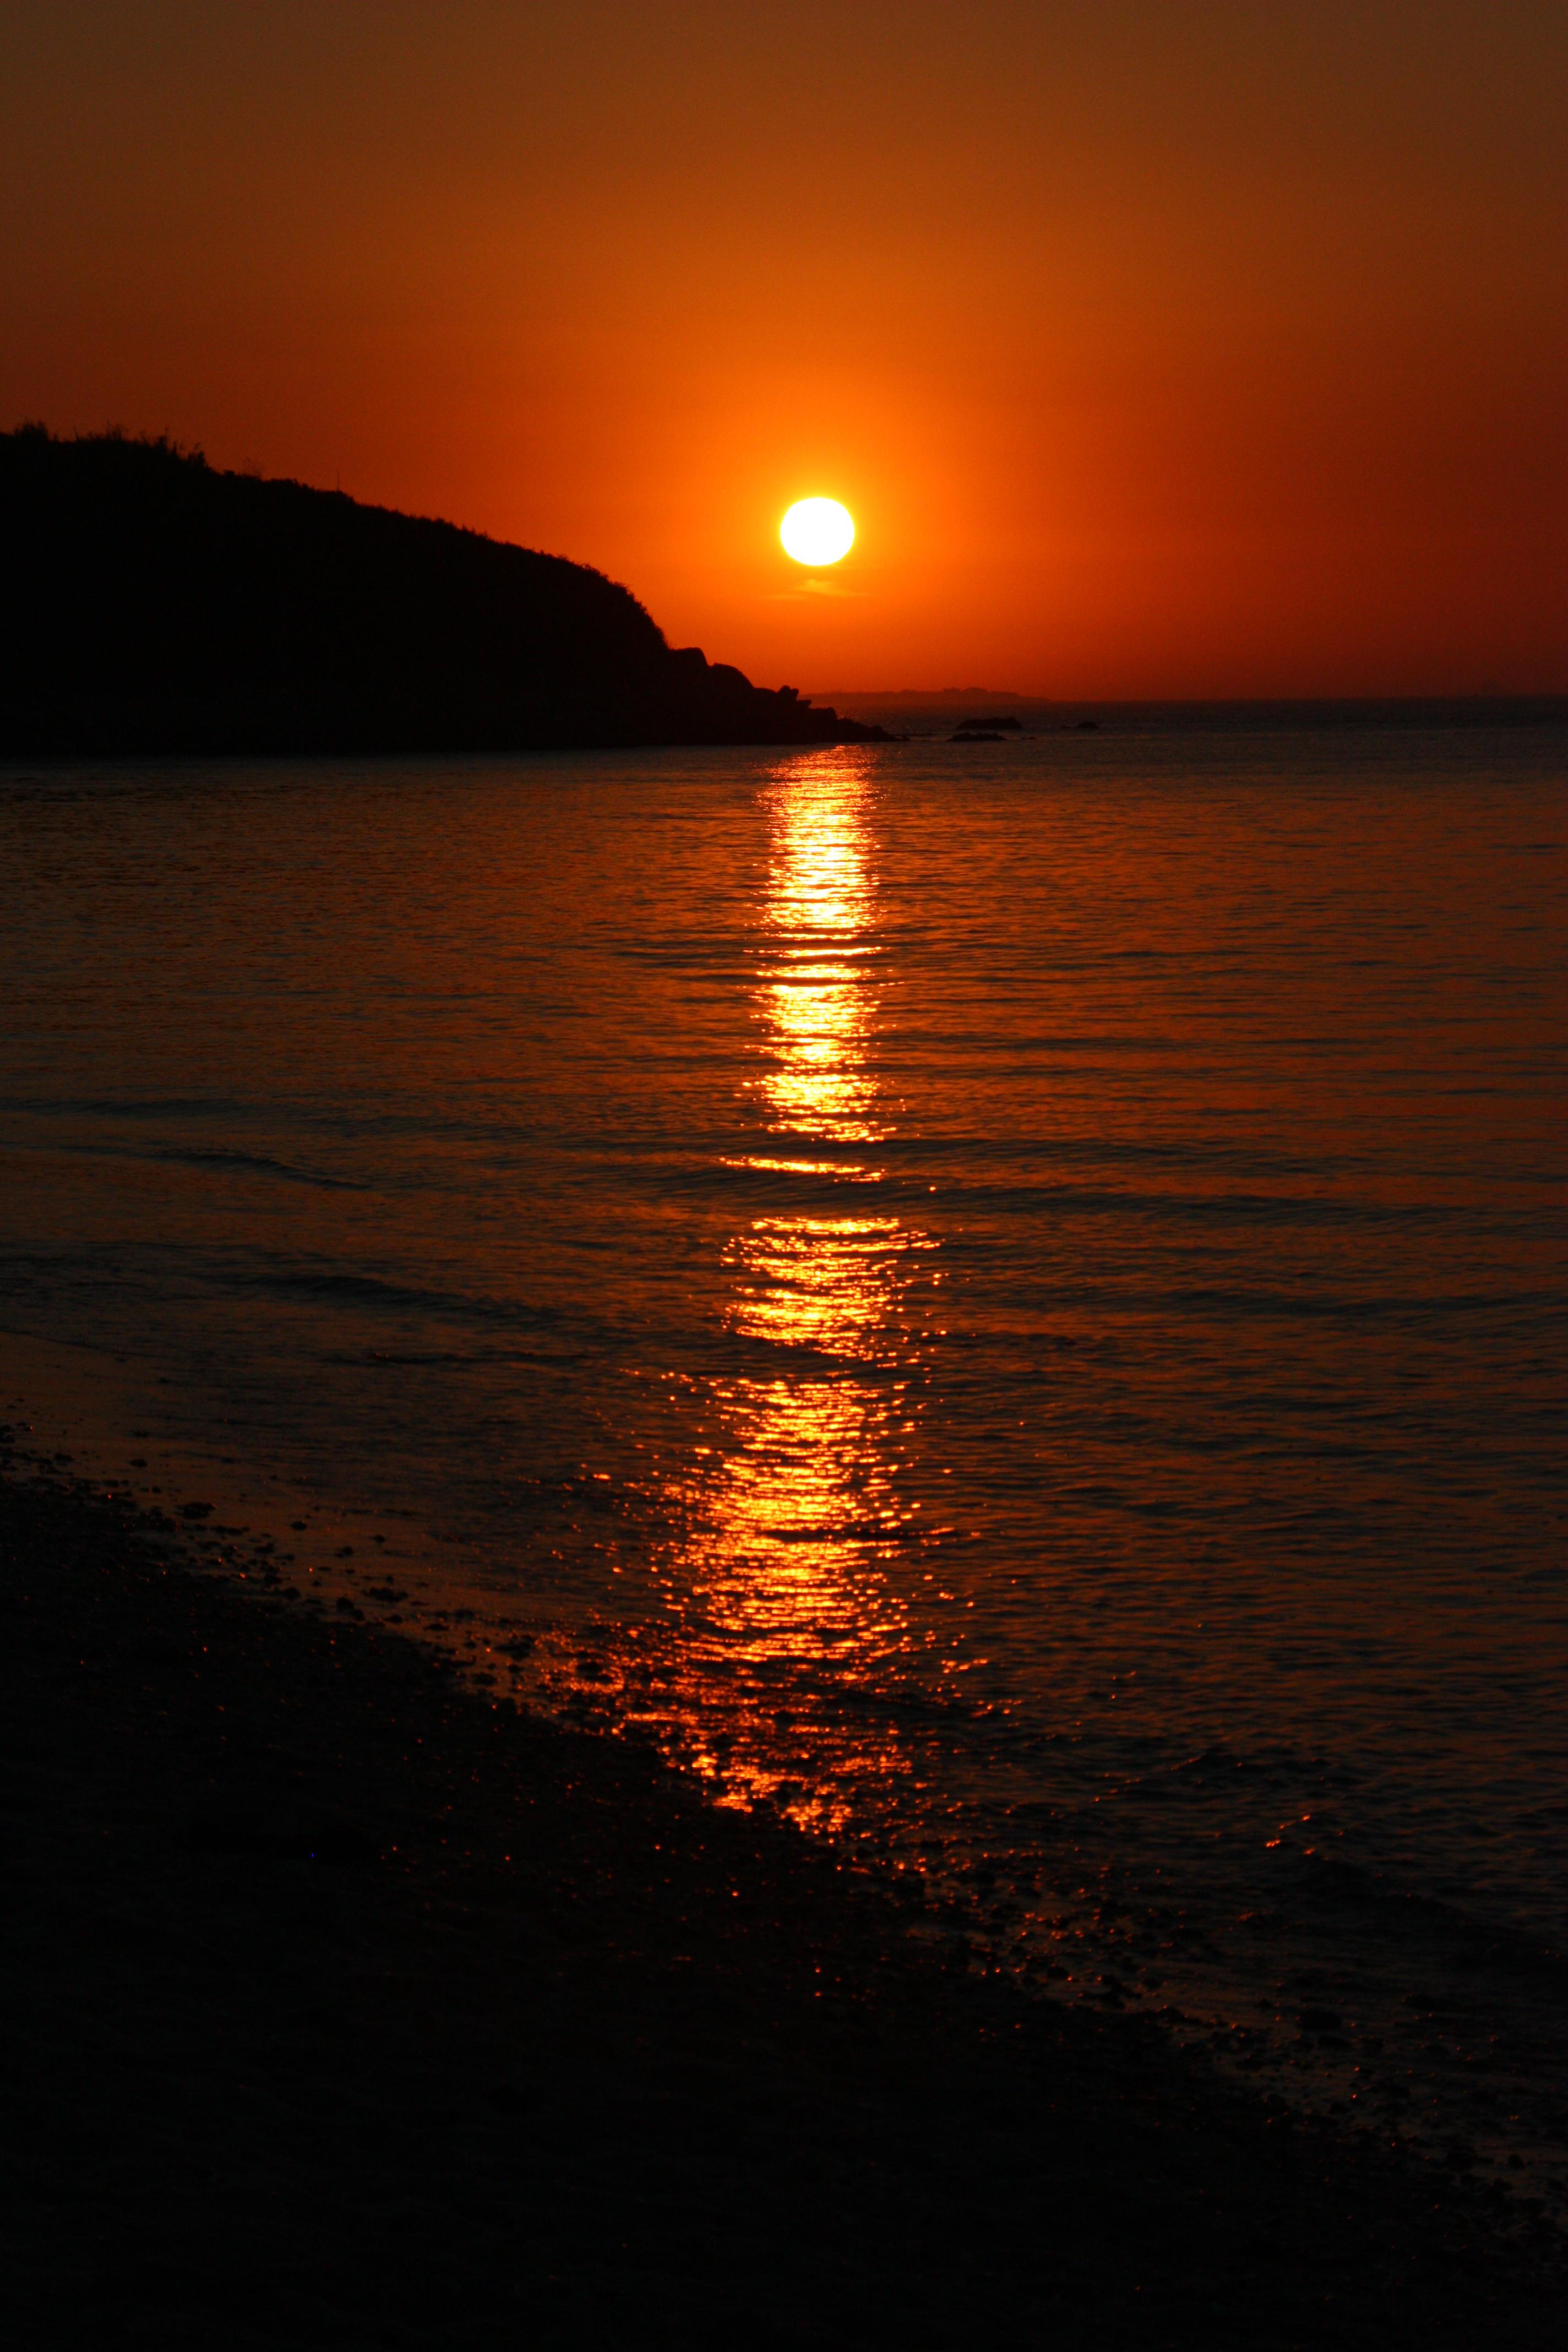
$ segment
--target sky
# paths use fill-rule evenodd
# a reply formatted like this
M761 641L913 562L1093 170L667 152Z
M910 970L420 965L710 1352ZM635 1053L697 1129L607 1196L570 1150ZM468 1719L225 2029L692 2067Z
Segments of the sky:
M635 589L673 642L808 691L976 683L1063 698L1568 690L1568 13L1557 0L8 0L0 13L0 423L169 432L220 464L290 476L592 562ZM832 573L801 572L777 542L784 508L807 494L840 498L858 520L856 549Z

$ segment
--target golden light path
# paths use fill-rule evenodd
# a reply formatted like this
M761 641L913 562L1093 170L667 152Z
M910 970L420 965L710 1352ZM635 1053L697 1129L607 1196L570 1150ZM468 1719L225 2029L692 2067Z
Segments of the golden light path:
M900 1304L934 1242L897 1217L832 1198L880 1180L874 1159L845 1158L843 1147L873 1147L889 1132L870 1055L876 1024L875 882L868 847L872 769L848 751L782 768L770 787L772 843L754 997L762 1068L749 1084L779 1145L744 1163L785 1188L797 1181L814 1195L810 1210L759 1214L735 1236L726 1255L734 1280L724 1319L732 1337L774 1358L776 1366L719 1381L713 1401L719 1433L677 1570L688 1591L688 1667L725 1682L721 1736L695 1759L735 1797L780 1796L798 1817L836 1827L845 1809L834 1783L909 1769L880 1708L845 1708L846 1695L912 1640L903 1594L888 1574L889 1561L919 1536L918 1506L902 1500L896 1477L913 1434L912 1402Z

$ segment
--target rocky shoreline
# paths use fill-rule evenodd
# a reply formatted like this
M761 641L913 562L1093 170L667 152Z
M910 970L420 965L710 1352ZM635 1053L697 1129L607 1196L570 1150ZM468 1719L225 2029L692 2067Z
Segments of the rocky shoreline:
M1545 2346L1559 2339L1563 2304L1551 2256L1471 2188L1227 2089L1136 2019L1071 2014L997 1978L946 1969L914 1933L920 1907L773 1819L709 1808L695 1789L629 1742L548 1727L468 1688L417 1643L221 1583L126 1506L16 1463L0 1487L0 1664L7 1834L5 2303L18 2340L196 2347L941 2346L1009 2338L1088 2346Z

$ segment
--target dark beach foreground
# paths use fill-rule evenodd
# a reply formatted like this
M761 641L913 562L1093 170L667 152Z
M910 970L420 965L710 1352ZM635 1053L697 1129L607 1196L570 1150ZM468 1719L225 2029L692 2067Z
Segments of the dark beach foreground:
M782 1824L705 1807L694 1790L628 1744L562 1731L490 1705L411 1643L184 1568L159 1536L102 1499L27 1477L0 1486L0 1642L6 1832L5 2305L14 2343L251 2347L865 2345L1546 2346L1563 2317L1545 2249L1505 2236L1478 2192L1366 2141L1331 2135L1228 2091L1131 2018L1086 2019L962 1969L911 1933L920 1913Z

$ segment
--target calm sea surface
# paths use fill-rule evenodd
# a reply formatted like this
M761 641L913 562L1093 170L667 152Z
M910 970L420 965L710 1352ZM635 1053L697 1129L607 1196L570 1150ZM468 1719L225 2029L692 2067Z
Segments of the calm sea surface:
M152 765L0 772L5 925L0 938L0 1318L17 1352L0 1404L29 1396L24 1339L105 1370L88 1460L150 1493L269 1496L291 1578L452 1643L499 1687L649 1736L733 1801L765 1801L944 1889L953 1959L1020 1968L1062 1995L1155 2011L1296 2098L1495 2164L1552 2200L1568 2170L1568 1768L1565 1415L1568 740L1560 728L1190 732L1174 724L1001 744L395 762Z

